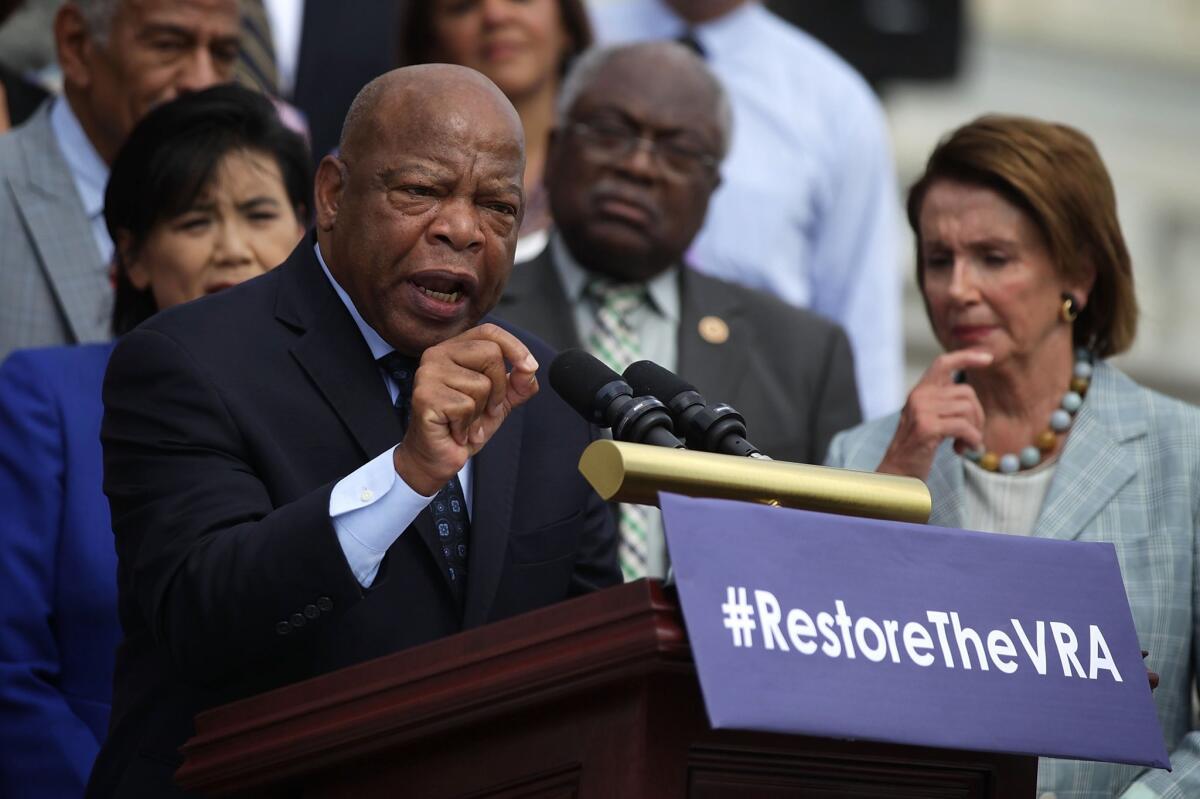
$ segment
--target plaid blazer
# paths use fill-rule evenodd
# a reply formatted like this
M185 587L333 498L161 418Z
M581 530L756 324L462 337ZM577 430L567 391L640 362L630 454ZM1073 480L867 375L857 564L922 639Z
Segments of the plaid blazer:
M1086 400L1077 416L1059 459L1033 534L1040 537L1114 543L1142 649L1150 650L1147 666L1162 676L1154 697L1173 769L1171 773L1113 764L1045 759L1039 765L1039 793L1050 792L1059 799L1077 799L1121 796L1127 799L1200 797L1200 724L1193 715L1190 700L1200 652L1200 409L1142 388L1110 364L1098 362ZM893 414L837 435L831 445L826 465L874 471L894 435L900 414ZM964 503L963 468L948 439L937 451L927 483L934 503L929 523L960 528Z
M88 219L50 123L49 101L22 125L0 137L0 359L15 348L109 340L113 292Z

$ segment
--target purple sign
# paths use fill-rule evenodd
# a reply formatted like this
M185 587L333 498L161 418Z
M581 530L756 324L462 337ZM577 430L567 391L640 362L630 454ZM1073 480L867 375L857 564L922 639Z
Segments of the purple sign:
M708 714L713 727L807 734L941 747L1129 763L1167 768L1169 764L1113 546L1106 544L1006 536L664 494L660 498L669 549Z

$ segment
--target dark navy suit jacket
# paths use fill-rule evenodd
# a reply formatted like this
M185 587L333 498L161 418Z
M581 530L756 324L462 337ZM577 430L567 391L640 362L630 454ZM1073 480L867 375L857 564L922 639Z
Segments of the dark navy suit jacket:
M121 635L116 612L116 561L108 504L101 490L101 387L112 344L14 351L0 370L0 796L79 797L108 725L115 648Z
M122 338L112 357L104 389L105 491L112 505L119 561L119 609L125 634L117 659L112 726L89 783L89 796L162 796L173 792L171 777L197 711L558 601L618 581L615 528L604 504L576 470L579 454L599 433L550 390L546 373L554 353L541 341L518 331L541 365L539 394L513 412L473 460L471 529L464 611L459 611L442 564L432 518L424 511L390 548L373 585L364 591L348 568L329 517L329 498L335 482L400 441L400 423L370 349L316 261L311 241L306 239L280 268L237 287L163 312Z

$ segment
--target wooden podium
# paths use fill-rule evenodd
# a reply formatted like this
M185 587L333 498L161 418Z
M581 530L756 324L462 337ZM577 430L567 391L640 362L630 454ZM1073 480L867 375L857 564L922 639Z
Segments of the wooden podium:
M1031 797L1035 794L1036 758L1029 757L710 729L675 593L658 582L642 580L516 617L202 713L196 719L197 734L184 746L185 762L175 777L182 787L209 795L332 797L583 797L740 797L857 797ZM796 691L819 691L822 687L797 685Z

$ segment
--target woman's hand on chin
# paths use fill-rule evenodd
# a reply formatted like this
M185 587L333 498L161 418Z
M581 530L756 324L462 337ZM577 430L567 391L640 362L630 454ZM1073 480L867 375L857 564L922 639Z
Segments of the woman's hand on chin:
M897 430L876 472L916 477L923 480L928 477L937 448L945 438L954 438L956 451L979 449L983 443L984 411L972 386L955 383L955 374L963 369L983 367L991 363L993 355L979 350L966 349L942 354L935 360L909 395L901 412Z

